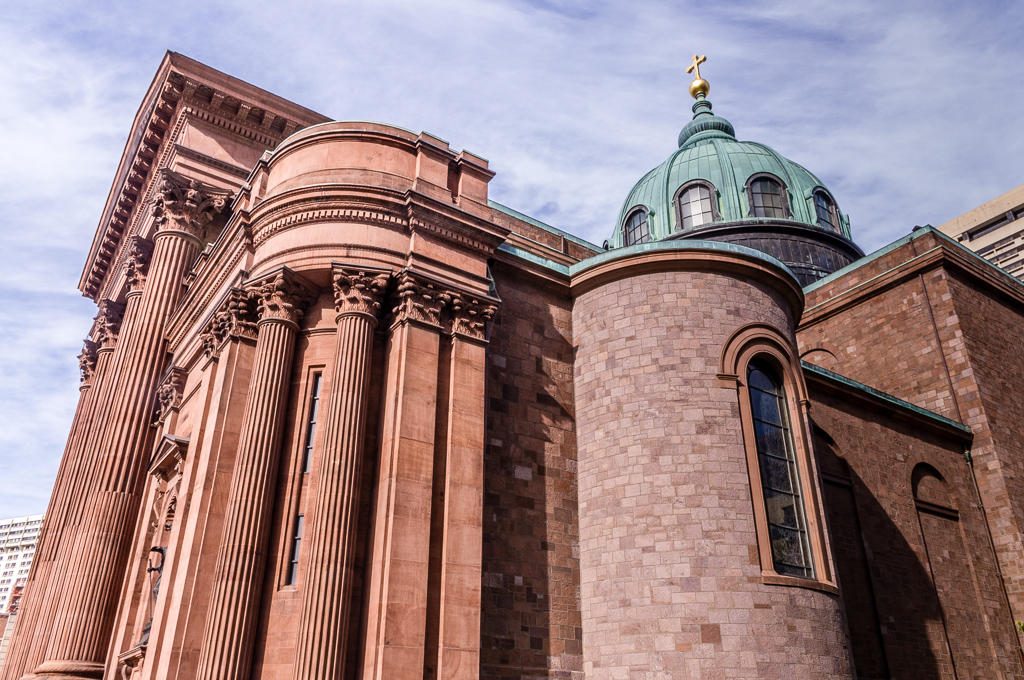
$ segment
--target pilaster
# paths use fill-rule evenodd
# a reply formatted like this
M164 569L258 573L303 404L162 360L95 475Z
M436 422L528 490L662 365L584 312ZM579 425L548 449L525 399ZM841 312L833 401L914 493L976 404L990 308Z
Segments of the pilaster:
M435 452L435 427L442 312L452 295L434 284L404 272L399 276L386 356L385 393L388 399L385 405L374 524L373 553L368 593L369 608L362 676L367 680L421 677L424 672L430 561L431 510Z

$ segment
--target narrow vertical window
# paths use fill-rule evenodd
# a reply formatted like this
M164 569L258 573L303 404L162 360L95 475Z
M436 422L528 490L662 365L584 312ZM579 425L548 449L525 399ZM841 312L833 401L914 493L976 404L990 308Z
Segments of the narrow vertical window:
M305 445L303 468L303 473L309 473L311 468L313 448L314 443L318 410L320 400L321 380L322 373L314 373L313 380L312 393L306 430Z
M783 189L777 181L767 178L759 178L750 183L751 216L755 217L774 218L783 218L787 217L783 194Z
M295 585L297 581L298 566L303 528L304 515L299 514L296 519L290 554L290 561L286 585Z
M623 227L624 245L628 246L649 241L650 235L647 214L645 210L637 210L630 215Z
M752 362L747 373L758 460L774 569L779 574L809 578L814 578L808 533L787 404L781 381L773 370L764 364Z

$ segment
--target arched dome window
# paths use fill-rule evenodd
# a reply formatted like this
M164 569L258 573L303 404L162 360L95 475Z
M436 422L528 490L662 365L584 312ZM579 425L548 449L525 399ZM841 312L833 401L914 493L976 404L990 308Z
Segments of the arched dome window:
M631 213L627 218L623 226L623 245L628 246L649 241L650 235L647 212L641 208Z
M748 183L748 198L750 205L750 213L751 217L774 218L785 218L789 217L788 203L785 188L779 180L773 176L763 174L752 177Z
M712 185L702 182L694 182L682 187L677 195L676 203L678 212L678 221L680 230L688 230L706 224L712 223L717 217L715 190Z
M816 190L813 195L817 223L819 227L833 231L838 233L841 232L840 223L836 207L830 196L821 190Z

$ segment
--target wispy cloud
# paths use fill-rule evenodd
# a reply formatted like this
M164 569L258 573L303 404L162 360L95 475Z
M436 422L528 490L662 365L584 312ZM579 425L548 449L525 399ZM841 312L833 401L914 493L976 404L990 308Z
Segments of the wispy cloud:
M821 176L851 217L855 238L868 251L924 223L938 224L1023 182L1024 136L1017 131L1024 102L1023 4L1015 2L828 2L820 0L701 2L440 1L426 2L249 2L52 2L5 7L0 24L0 233L6 258L0 280L0 453L6 474L0 478L0 516L39 511L44 508L77 398L76 355L94 309L74 288L134 114L164 50L170 48L335 118L377 120L433 133L490 159L498 174L490 186L493 198L598 243L611 234L621 201L636 180L672 152L678 131L690 117L684 69L694 51L705 55L715 111L733 121L739 137L764 142Z

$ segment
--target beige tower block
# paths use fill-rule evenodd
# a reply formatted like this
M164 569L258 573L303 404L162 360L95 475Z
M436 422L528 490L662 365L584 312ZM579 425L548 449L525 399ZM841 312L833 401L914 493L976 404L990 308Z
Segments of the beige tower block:
M579 454L579 497L584 668L588 680L659 678L841 678L850 673L843 611L827 553L811 462L801 412L802 381L794 348L794 329L802 308L802 292L787 270L762 254L729 246L667 243L615 258L595 258L596 264L573 274L573 335L578 348L575 381ZM761 352L772 358L786 377L794 437L798 444L816 578L798 579L774 573L770 542L763 539L757 504L763 504L755 452L751 466L744 363Z

